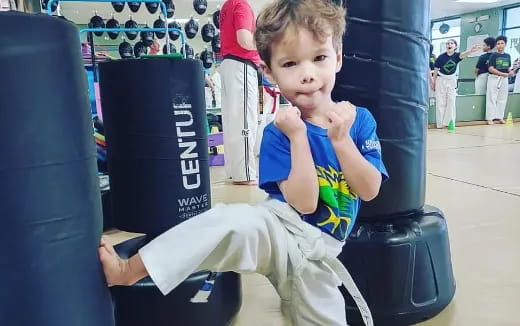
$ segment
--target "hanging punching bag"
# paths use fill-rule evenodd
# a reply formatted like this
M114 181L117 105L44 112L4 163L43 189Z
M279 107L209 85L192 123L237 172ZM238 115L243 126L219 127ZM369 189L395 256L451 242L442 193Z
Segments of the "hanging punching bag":
M31 15L14 12L0 12L0 29L10 33L0 33L0 60L2 68L0 84L0 111L0 117L6 137L0 137L1 156L0 161L0 214L4 231L0 239L0 267L3 287L0 291L0 325L79 326L114 326L112 308L109 293L97 255L102 228L101 204L87 82L82 62L77 28L71 22L42 15Z
M108 162L113 202L113 210L117 227L122 230L146 233L152 237L161 233L173 226L210 208L210 189L207 142L207 134L205 130L205 116L204 77L200 61L169 59L129 60L104 63L100 64L100 85L107 145L108 149ZM146 83L136 83L135 80L146 80Z
M343 67L337 76L336 85L333 91L333 98L338 101L347 100L357 105L369 108L378 123L378 135L381 141L383 159L390 176L389 180L383 184L379 196L372 201L361 205L360 218L366 217L412 213L423 207L425 198L425 149L426 121L428 105L428 67L424 63L428 55L429 37L429 0L367 0L365 1L348 1L347 31L343 44Z

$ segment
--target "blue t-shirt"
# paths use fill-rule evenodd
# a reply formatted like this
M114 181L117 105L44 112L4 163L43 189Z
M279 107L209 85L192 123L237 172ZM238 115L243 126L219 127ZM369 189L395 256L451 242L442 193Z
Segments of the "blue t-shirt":
M319 182L319 198L317 210L312 214L301 216L305 221L319 228L324 232L341 241L346 240L354 225L361 203L360 198L351 190L344 177L338 160L327 134L327 130L307 122L305 122L307 129L307 134ZM290 144L289 139L272 123L265 128L260 152L259 171L259 186L272 197L285 202L283 195L280 190L277 183L288 178L291 168ZM350 134L360 153L383 174L383 181L387 179L388 175L382 160L380 143L376 133L376 123L370 112L366 108L356 107L357 113L356 118L350 130Z

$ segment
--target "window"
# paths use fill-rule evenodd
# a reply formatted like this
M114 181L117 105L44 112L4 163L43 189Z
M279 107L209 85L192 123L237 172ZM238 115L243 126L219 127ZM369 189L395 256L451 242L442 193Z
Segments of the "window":
M461 20L460 18L454 18L452 19L444 20L433 22L431 30L431 40L434 47L433 53L437 56L441 54L446 51L446 44L449 39L453 39L456 40L460 47Z
M520 6L504 9L503 29L502 32L508 39L508 42L506 52L510 54L513 61L520 57Z

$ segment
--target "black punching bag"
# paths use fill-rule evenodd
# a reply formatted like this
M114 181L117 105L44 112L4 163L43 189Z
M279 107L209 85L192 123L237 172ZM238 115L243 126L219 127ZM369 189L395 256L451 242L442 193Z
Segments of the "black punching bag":
M100 84L104 121L108 151L108 161L113 203L113 210L117 227L122 230L145 233L152 237L161 233L173 226L210 208L210 183L209 176L207 134L205 123L204 75L200 61L159 58L154 59L115 61L100 64ZM146 83L135 83L139 80L146 80Z
M42 326L110 326L114 325L110 296L97 255L102 228L102 214L93 130L85 71L82 64L78 29L71 22L42 15L31 15L14 12L0 12L0 29L10 33L0 33L0 61L2 65L0 83L0 119L5 137L0 137L1 158L0 163L0 214L4 231L0 240L0 267L2 279L0 294L0 325L19 326L37 325Z
M411 213L419 210L423 207L425 199L425 153L426 123L428 104L428 66L424 64L427 60L429 47L429 0L371 0L359 1L349 0L347 4L347 32L343 41L343 67L337 76L336 85L333 91L334 100L347 100L356 105L367 107L374 116L378 124L377 132L381 142L383 159L390 176L389 180L382 186L379 196L371 202L363 203L360 213L360 217L386 216Z
M384 184L378 197L369 203L363 203L360 215L339 258L345 264L366 300L373 316L375 325L396 326L416 324L434 316L447 306L454 296L455 290L446 220L439 208L424 206L425 188L425 165L426 119L428 96L429 12L430 5L429 0L372 0L358 1L352 0L347 2L348 13L347 17L348 31L343 43L343 66L338 76L333 94L334 100L348 100L355 104L369 108L377 121L384 162L390 175L389 180ZM345 292L347 319L351 325L362 325L357 306Z

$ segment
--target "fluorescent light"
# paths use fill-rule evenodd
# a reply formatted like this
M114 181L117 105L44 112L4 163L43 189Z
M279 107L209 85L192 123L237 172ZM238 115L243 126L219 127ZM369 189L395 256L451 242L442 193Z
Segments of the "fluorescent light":
M464 3L493 3L501 1L499 0L458 0L455 2Z

